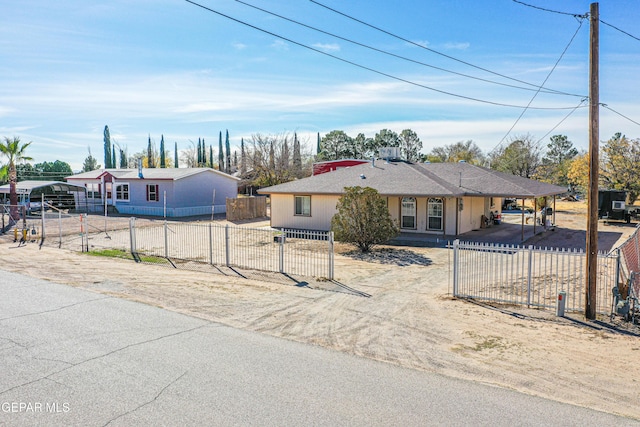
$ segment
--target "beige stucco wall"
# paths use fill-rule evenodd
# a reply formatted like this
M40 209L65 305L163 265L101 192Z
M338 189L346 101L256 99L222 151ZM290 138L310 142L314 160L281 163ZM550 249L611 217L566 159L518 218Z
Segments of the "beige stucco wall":
M463 209L458 211L458 198L444 198L444 231L427 231L427 197L416 198L416 222L417 228L414 230L404 229L400 231L410 233L422 233L456 235L456 229L459 235L472 230L481 228L481 217L489 213L489 200L482 197L466 197L462 199ZM311 216L294 216L294 195L271 194L271 226L277 228L296 228L314 230L330 230L331 219L336 212L336 205L340 196L328 195L311 195ZM386 197L391 218L399 224L400 214L400 203L401 197ZM494 199L499 209L499 199Z
M459 212L460 216L459 235L469 231L481 228L481 217L486 214L485 207L485 198L479 197L463 197L463 209Z
M331 224L331 219L336 212L336 207L339 197L330 195L311 195L311 216L298 216L294 215L294 195L288 194L271 194L271 226L277 228L298 228L303 229L329 231Z

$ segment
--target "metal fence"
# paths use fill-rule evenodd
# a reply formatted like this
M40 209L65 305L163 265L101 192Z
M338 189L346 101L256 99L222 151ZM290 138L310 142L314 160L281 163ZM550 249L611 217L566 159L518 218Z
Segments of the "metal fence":
M453 295L457 297L551 309L555 309L559 291L566 292L565 310L578 312L585 310L586 254L581 250L549 249L517 246L461 242L457 240L453 244ZM618 282L619 260L618 251L607 254L598 254L597 296L596 309L598 313L609 314L611 310L611 290Z
M253 228L209 223L173 221L67 213L49 210L36 216L26 218L24 223L30 237L39 240L44 245L84 252L107 250L115 250L132 256L138 260L153 262L152 258L164 258L176 267L190 268L197 264L279 273L295 276L313 277L334 280L334 259L333 236L332 232L261 228Z
M621 282L625 283L629 280L629 284L633 289L633 294L640 297L640 224L635 232L618 248L622 259L620 277Z

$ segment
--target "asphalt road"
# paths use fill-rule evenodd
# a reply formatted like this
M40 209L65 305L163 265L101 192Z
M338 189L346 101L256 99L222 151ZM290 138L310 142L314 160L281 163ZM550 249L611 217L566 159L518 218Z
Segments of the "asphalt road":
M252 425L331 425L375 426L450 425L532 426L549 425L640 425L637 421L530 396L507 390L401 368L388 364L233 328L122 299L0 271L0 425L94 426L199 425L217 426Z

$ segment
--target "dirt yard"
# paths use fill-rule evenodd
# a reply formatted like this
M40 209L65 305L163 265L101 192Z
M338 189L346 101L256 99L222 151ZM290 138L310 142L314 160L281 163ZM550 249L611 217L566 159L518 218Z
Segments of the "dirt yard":
M338 245L335 265L336 279L348 293L193 271L178 270L167 267L92 256L29 244L19 247L9 238L0 238L1 268L101 293L142 302L232 326L341 351L406 367L508 388L534 395L640 419L640 328L606 318L596 322L586 322L580 313L557 319L552 312L512 307L495 307L452 299L449 293L451 252L441 248L383 247L366 256L358 256L347 246ZM557 230L534 238L536 245L556 246L579 244L584 232L586 204L576 202L557 205ZM633 232L635 227L620 225L602 225L601 230L610 240L621 241Z

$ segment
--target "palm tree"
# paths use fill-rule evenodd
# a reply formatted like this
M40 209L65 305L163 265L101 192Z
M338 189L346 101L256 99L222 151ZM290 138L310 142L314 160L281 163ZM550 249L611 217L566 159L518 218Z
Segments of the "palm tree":
M30 157L25 155L25 151L32 142L25 143L21 143L20 138L16 137L10 138L4 136L4 142L0 142L0 153L4 155L8 160L8 165L7 163L10 189L10 215L12 219L17 220L19 219L18 208L18 199L16 187L17 181L17 174L16 163L23 161L34 160Z

